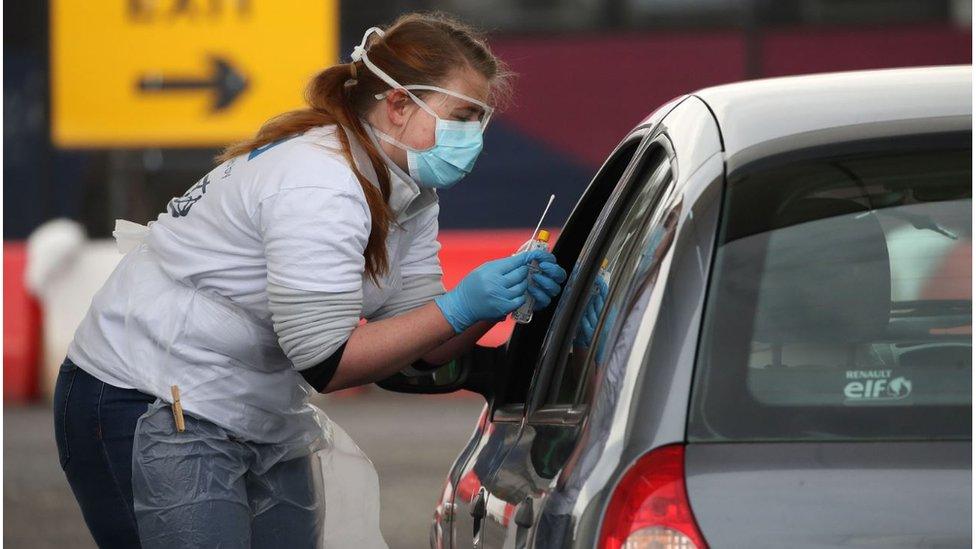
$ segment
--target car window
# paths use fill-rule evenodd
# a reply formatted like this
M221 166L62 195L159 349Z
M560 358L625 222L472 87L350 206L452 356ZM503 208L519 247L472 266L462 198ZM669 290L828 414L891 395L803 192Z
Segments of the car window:
M645 133L638 133L626 140L606 161L580 199L562 230L552 250L560 265L569 272L573 270L585 242L595 225L604 206L617 186L638 149ZM548 332L556 308L555 304L536 312L531 323L516 325L507 346L505 375L499 376L496 382L494 408L505 407L511 408L523 405L526 401L529 386L536 368L542 343Z
M706 319L700 344L689 432L690 440L803 440L968 438L970 434L972 318L971 307L972 187L968 136L958 150L921 151L890 154L846 155L793 163L752 174L729 184L723 208L722 230L706 304Z
M629 349L633 342L633 324L630 331L623 326L629 322L628 317L640 319L640 309L633 308L639 298L657 278L662 261L676 234L676 227L681 204L673 202L669 197L672 190L670 178L665 178L656 205L656 209L651 215L627 262L623 267L624 271L607 300L588 351L573 403L579 405L591 402L597 378L612 359L614 349ZM621 339L621 328L628 334Z
M587 258L593 264L584 286L585 290L576 299L574 318L562 341L558 366L548 386L544 404L572 404L577 403L584 387L588 365L601 360L608 334L623 301L623 292L619 291L633 276L641 255L632 253L636 242L651 235L646 231L651 215L671 172L669 159L660 148L647 153L654 158L645 165L625 203L625 208L619 215L599 251Z

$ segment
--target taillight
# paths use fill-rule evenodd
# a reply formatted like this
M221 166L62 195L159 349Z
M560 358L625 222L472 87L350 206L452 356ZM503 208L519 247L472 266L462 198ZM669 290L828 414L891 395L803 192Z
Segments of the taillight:
M600 535L599 549L706 549L707 545L695 522L686 491L684 475L684 445L671 445L654 450L640 458L625 474L615 489L605 514Z

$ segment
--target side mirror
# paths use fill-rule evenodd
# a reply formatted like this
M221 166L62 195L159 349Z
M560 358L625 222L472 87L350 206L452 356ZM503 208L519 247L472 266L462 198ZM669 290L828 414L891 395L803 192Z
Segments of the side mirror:
M375 383L382 388L394 392L421 394L442 394L465 389L482 395L488 400L493 396L493 381L503 363L504 349L500 347L482 347L477 345L462 356L446 364L419 371L415 366L410 373L401 372Z

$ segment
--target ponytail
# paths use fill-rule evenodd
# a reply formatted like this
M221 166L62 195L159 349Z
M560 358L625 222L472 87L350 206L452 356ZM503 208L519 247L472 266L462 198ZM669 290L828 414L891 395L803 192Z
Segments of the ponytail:
M281 114L267 121L253 138L231 145L216 160L223 161L251 151L283 138L303 133L313 128L334 124L350 130L364 147L378 179L379 188L375 187L356 166L346 134L342 131L335 132L341 144L341 152L348 162L362 187L371 216L371 229L364 255L366 273L375 283L389 268L385 242L389 231L392 214L388 206L390 191L389 173L381 156L366 131L346 96L346 83L354 72L349 63L333 66L318 73L311 81L306 91L306 101L309 107Z
M389 270L389 259L386 254L386 240L393 215L388 204L391 192L389 172L382 157L360 120L376 103L375 96L388 90L389 86L365 67L361 60L351 63L335 65L318 73L307 86L305 98L308 107L279 115L267 121L254 137L228 147L216 160L224 161L281 139L303 133L318 126L337 125L351 132L365 149L378 180L379 188L373 185L361 172L354 162L346 132L336 131L342 153L349 163L365 194L371 217L371 231L364 254L366 274L375 282ZM374 38L368 46L370 60L399 82L406 84L438 85L450 77L458 69L467 66L481 73L492 82L492 90L496 101L507 96L509 73L502 62L491 53L482 36L467 26L442 14L408 14L401 17L386 30L382 38Z

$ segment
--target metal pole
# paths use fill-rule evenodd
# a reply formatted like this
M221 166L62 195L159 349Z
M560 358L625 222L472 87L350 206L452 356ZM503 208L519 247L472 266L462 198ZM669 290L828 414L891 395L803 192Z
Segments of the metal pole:
M745 78L750 79L760 78L763 74L762 63L761 0L748 0L744 2L743 25L743 32L745 47Z
M113 149L108 152L109 161L108 180L107 185L109 206L108 211L111 220L118 219L126 219L128 211L128 188L129 172L128 165L129 151Z

